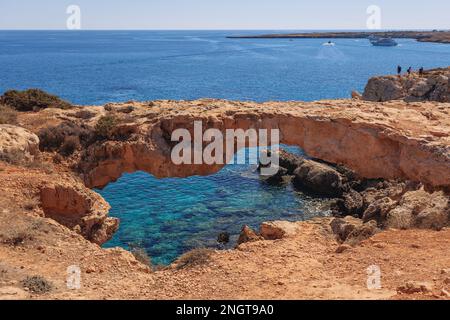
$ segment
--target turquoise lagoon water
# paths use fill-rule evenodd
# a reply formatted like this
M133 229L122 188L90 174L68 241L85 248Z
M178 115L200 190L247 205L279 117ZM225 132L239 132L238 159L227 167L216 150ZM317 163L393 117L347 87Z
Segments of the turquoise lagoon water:
M266 31L85 31L81 32L53 31L0 31L0 92L10 89L41 88L78 104L100 104L115 101L167 99L194 99L204 97L259 101L276 100L315 100L327 98L347 98L352 90L362 91L369 76L394 73L397 65L429 68L450 65L450 46L399 39L400 46L391 48L374 47L364 39L335 39L336 47L322 46L328 39L301 39L291 41L287 39L226 39L227 35L271 33ZM182 179L156 179L145 173L126 174L118 181L99 191L112 205L111 215L121 218L121 226L114 238L106 246L128 246L131 242L143 245L156 263L168 263L185 251L198 246L215 246L216 235L222 231L231 232L234 241L243 223L256 227L263 221L273 219L305 219L325 213L318 202L292 190L291 186L271 187L261 182L250 164L226 167L215 175Z
M125 175L115 183L110 184L103 190L98 191L112 204L112 214L121 218L121 225L117 234L106 246L127 246L131 243L146 247L154 262L166 264L187 250L200 247L217 247L216 237L223 231L231 233L231 240L228 247L234 246L242 226L246 224L256 229L262 221L283 219L281 220L297 221L328 214L322 200L314 199L295 191L290 183L278 187L269 185L260 179L254 159L250 161L247 153L247 165L228 165L218 173L204 177L196 176L182 179L178 178L157 179L142 172ZM300 148L282 146L293 153L302 154Z

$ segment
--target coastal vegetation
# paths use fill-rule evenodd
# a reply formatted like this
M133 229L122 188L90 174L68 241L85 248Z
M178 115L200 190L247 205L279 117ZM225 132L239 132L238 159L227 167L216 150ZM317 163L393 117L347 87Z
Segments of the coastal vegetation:
M10 107L18 111L38 111L43 109L50 108L69 109L71 106L71 104L54 95L48 93L42 90L38 89L29 89L22 91L14 90L6 91L0 98L0 103Z
M56 126L44 128L40 130L38 134L40 143L39 146L40 150L45 151L56 151L65 156L69 156L82 147L90 144L94 138L93 130L86 125L69 122L64 122Z
M95 130L96 136L102 139L105 139L112 138L115 129L118 123L118 119L115 116L111 115L105 115L100 118L97 122L95 126Z

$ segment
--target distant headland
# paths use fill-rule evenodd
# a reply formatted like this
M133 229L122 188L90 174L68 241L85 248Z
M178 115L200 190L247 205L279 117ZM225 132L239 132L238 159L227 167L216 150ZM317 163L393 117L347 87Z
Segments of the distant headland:
M331 38L340 38L344 39L347 38L352 39L367 38L371 36L374 36L382 38L410 38L422 42L426 42L445 43L450 44L450 30L434 30L432 31L378 31L372 32L368 31L358 32L320 32L300 33L278 34L249 35L237 36L230 36L226 38L243 39L267 39L274 38L297 39Z

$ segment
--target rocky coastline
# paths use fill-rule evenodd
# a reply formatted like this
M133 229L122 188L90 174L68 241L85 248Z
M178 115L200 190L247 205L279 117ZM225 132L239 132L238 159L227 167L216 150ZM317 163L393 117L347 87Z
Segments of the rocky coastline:
M420 296L448 299L450 258L443 253L450 243L450 114L448 69L438 69L405 80L401 77L381 77L370 80L363 95L355 99L308 102L277 102L257 103L208 99L192 101L164 101L113 103L102 106L64 106L28 110L26 104L0 127L0 182L2 189L0 220L0 298L166 298L269 298L275 294L279 298L412 298ZM109 240L119 226L119 221L108 216L109 204L91 188L102 188L125 173L142 170L159 177L181 177L211 174L221 169L221 165L174 165L170 160L170 135L177 128L192 128L193 122L200 120L205 124L204 129L242 129L257 128L280 129L282 144L301 146L311 158L302 158L280 151L280 173L267 181L273 184L282 183L288 175L296 189L318 197L333 198L333 217L297 223L278 221L265 222L257 232L244 225L236 250L199 250L160 270L152 269L131 253L121 249L103 249L98 246ZM364 288L364 269L375 262L390 272L386 277L386 287L376 292ZM19 279L37 274L50 280L54 289L41 294L22 287ZM66 268L71 265L81 266L84 288L75 291L65 288ZM407 264L408 259L434 259L432 264L418 262L413 266ZM296 285L294 279L303 279L305 286ZM3 96L2 103L18 100ZM236 283L244 291L236 293ZM258 268L264 260L265 270Z
M230 36L227 38L238 39L327 39L331 38L336 39L366 39L371 36L375 36L383 38L389 37L392 38L415 39L420 42L427 42L442 43L446 44L450 43L450 31L446 30L437 30L433 31L381 31L367 32L369 31L361 32L318 32L302 33L280 34L250 35L234 36Z
M441 102L450 102L450 68L441 68L429 70L422 72L412 72L411 74L374 77L370 79L365 88L362 98L362 100L379 102L395 100L403 100L407 102L434 101Z
M315 197L331 198L335 200L331 204L332 215L337 218L331 221L332 230L340 241L344 242L357 243L370 237L380 230L389 228L398 229L427 229L442 230L450 225L450 211L448 194L443 191L427 192L421 183L408 181L360 178L356 173L342 166L331 164L318 160L306 159L281 150L279 157L281 170L275 176L291 176L294 187ZM245 225L241 239L255 239L249 227ZM274 177L268 177L267 182L274 184ZM276 183L281 184L287 179L278 178ZM268 239L266 232L261 232L262 238Z

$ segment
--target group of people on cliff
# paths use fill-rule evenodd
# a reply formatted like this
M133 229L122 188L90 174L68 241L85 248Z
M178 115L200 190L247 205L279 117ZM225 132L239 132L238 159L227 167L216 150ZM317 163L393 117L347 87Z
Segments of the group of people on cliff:
M400 76L402 72L402 68L399 64L397 68L397 74ZM407 70L407 74L410 75L413 71L412 67L410 66ZM419 75L422 76L424 72L424 68L422 67L421 67L418 72L419 72Z

